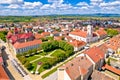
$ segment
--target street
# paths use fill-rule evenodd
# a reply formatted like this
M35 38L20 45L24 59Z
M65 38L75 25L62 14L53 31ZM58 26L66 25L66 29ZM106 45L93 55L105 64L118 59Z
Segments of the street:
M32 80L25 70L23 69L19 63L15 60L7 47L6 43L2 42L0 44L1 45L6 47L5 51L7 55L7 56L9 59L7 62L8 66L8 70L12 73L13 76L16 75L17 74L18 77L15 77L15 80L17 79L18 80ZM12 70L11 72L11 67L12 68L15 68L13 69ZM11 66L12 64L12 67ZM16 72L17 72L18 73L16 73ZM13 75L13 74L14 74L14 75Z

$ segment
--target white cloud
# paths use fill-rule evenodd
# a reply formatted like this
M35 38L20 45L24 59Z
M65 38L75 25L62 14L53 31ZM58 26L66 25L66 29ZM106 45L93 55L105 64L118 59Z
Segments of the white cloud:
M48 0L48 2L53 3L63 3L63 0Z
M47 9L51 8L51 5L50 4L45 4L39 9L44 9L42 10Z
M86 9L87 11L88 7L81 7L81 9Z
M42 4L41 2L24 2L23 8L26 9L30 9L39 8L43 5Z
M107 2L109 3L104 2L99 5L102 11L105 11L113 13L114 12L119 12L120 6L120 1L115 1L111 2Z
M80 2L76 5L81 6L87 6L89 5L85 2Z
M19 4L24 3L24 0L0 0L0 4Z
M16 9L21 7L17 4L12 4L7 7L7 8Z
M55 9L53 10L65 9L69 9L73 7L71 4L67 4L59 3L53 3L51 4L45 4L39 9L45 10L43 9L48 10L50 10Z
M90 0L92 5L97 6L104 1L102 0Z
M71 5L70 3L65 3L64 0L48 0L49 3L47 4L42 4L42 3L38 1L39 2L26 2L23 0L0 0L0 4L9 4L7 5L0 5L0 11L1 9L0 15L41 15L56 14L82 14L97 13L120 13L120 0L114 0L114 1L112 0L108 2L106 2L103 0L90 0L90 1L89 5L87 2L79 2L79 3L75 5Z
M107 7L116 6L120 6L120 1L113 1L115 2L110 2L106 3L104 2L99 5L102 7Z

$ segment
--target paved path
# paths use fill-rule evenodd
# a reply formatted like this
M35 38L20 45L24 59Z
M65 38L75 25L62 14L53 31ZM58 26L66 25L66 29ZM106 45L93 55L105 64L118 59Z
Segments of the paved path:
M32 61L29 62L32 63L39 60L45 56L41 56L41 57L36 59Z
M57 80L58 77L57 72L57 71L53 73L49 76L44 79L45 80Z
M51 55L57 50L54 50L54 51L47 55L43 56L40 55L42 57L36 59L32 61L29 62L32 63L38 60L43 58L44 57L54 58L51 56L49 55ZM35 55L35 56L39 56L39 55Z

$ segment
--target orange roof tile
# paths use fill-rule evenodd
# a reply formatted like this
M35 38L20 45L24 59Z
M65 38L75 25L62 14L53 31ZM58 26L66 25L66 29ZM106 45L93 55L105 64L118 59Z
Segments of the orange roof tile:
M77 57L70 61L65 64L58 69L65 69L65 70L71 79L71 80L75 80L82 75L87 75L87 72L89 72L89 69L92 65L91 61L89 61L89 59L85 56L81 56Z
M37 44L41 44L43 42L40 40L35 40L31 41L22 43L17 42L13 45L16 49L23 48L30 46L37 45Z
M101 28L95 32L97 33L97 34L101 36L106 35L107 35L107 32L103 29L105 28Z
M10 79L4 69L2 65L0 65L0 80L10 80Z
M96 70L94 70L91 76L92 78L92 80L114 80L114 79L108 76L107 75ZM99 74L99 78L98 76Z
M75 30L69 33L70 34L77 35L83 37L87 37L87 32L85 31L79 30Z
M106 43L105 44L108 48L112 48L111 49L116 51L119 47L120 49L120 34L112 38Z
M49 36L50 34L50 32L42 32L41 35L45 36Z
M106 69L115 73L116 74L120 75L120 70L108 65L107 63L104 67Z
M54 39L57 40L62 40L62 36L54 36Z
M84 41L74 40L71 42L68 43L75 47L78 47L86 45L86 43Z
M94 46L96 47L93 47L85 51L84 53L88 55L95 63L99 61L100 61L101 58L104 58L104 54L106 54L104 52L99 49L101 48Z
M37 39L44 38L44 36L40 34L35 34L35 38Z

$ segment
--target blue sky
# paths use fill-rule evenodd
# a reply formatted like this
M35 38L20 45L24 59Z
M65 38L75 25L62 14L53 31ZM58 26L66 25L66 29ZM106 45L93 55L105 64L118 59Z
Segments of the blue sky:
M102 13L113 13L120 14L120 0L0 0L0 15L42 15L59 14L85 14Z

